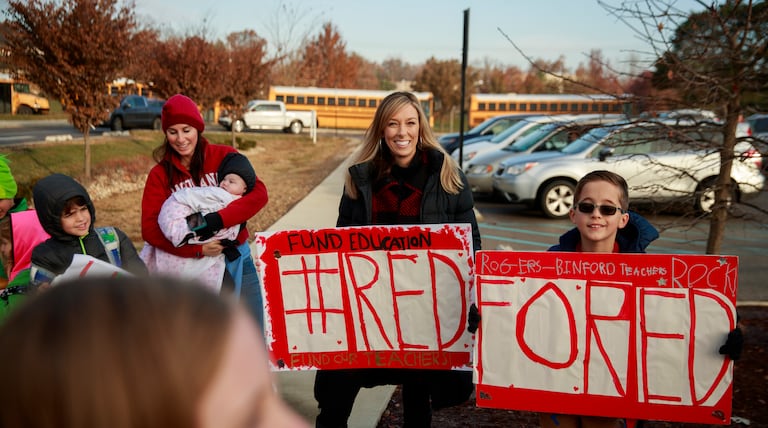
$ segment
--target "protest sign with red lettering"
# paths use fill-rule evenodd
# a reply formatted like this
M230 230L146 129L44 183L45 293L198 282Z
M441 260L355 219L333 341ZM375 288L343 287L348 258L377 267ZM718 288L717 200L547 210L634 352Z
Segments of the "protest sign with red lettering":
M445 369L466 367L471 358L473 336L465 332L469 298L473 292L474 267L471 229L469 225L446 225L400 226L373 226L256 233L255 246L265 300L265 327L272 366L276 369L327 369L375 367Z
M730 424L733 363L717 351L736 324L737 256L478 251L476 260L478 272L476 286L481 321L475 353L478 406L557 413L718 424Z

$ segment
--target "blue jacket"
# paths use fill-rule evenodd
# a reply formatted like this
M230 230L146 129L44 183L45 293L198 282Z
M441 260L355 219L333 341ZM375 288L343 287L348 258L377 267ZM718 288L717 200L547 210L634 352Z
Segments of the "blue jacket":
M618 231L616 238L619 248L619 253L645 253L645 250L650 243L659 237L659 233L653 225L636 212L629 211L629 220L626 226ZM559 237L559 244L550 247L547 251L575 251L580 240L580 234L577 228L573 228Z

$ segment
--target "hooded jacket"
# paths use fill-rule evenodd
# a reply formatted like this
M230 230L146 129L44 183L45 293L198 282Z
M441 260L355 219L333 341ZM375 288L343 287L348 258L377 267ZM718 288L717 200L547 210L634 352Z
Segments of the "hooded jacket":
M629 211L629 220L625 227L618 230L616 237L620 253L645 253L645 250L650 243L659 237L659 233L652 224L636 212ZM575 252L581 238L578 229L574 228L561 235L558 244L551 247L547 251L566 251Z
M69 267L75 254L86 254L106 262L110 262L107 252L99 237L94 229L94 224L96 220L95 210L92 200L83 186L70 177L62 174L53 174L38 181L33 190L33 199L38 218L43 228L51 237L33 249L31 260L33 270L38 270L55 275L60 275ZM61 216L68 200L78 196L84 199L91 217L91 221L88 234L83 237L74 236L65 232L61 225ZM137 275L145 275L147 270L143 262L139 257L133 244L122 230L115 228L120 244L120 257L122 261L122 268Z
M443 189L440 182L440 175L444 154L436 150L428 150L427 155L427 176L419 214L421 224L470 223L472 228L473 250L477 251L481 249L481 239L474 211L474 203L470 188L464 174L460 174L462 179L463 187L458 194L450 194ZM359 226L372 224L373 177L370 163L354 164L349 168L349 172L358 190L357 199L351 199L345 192L340 201L339 214L337 221L337 226Z

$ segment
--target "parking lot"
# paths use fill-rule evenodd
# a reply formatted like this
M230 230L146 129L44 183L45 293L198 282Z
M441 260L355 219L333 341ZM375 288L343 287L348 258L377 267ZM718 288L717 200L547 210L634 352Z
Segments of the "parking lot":
M573 227L569 220L553 220L545 218L542 214L519 205L477 199L476 206L483 217L479 223L484 249L511 249L523 251L546 251L548 247L556 243L561 234ZM768 252L768 216L755 209L739 207L734 210L735 218L729 219L721 254L739 256L739 277L738 302L768 302L768 289L765 278L766 270L765 265ZM705 254L709 223L705 217L697 222L673 214L655 215L642 212L660 232L660 238L652 243L648 249L648 253L669 254ZM761 196L751 202L759 208L768 212L768 194L764 191Z

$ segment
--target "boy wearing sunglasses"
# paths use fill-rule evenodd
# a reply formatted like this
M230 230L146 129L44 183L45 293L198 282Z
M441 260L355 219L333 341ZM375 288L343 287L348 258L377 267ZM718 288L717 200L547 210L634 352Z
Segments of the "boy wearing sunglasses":
M578 181L574 195L574 204L569 213L570 220L577 226L561 236L558 244L551 247L548 251L644 253L646 248L651 242L659 237L658 231L650 223L637 213L628 211L628 186L623 177L610 171L596 170L587 174Z
M587 174L578 181L574 194L574 205L569 214L570 219L577 226L561 236L558 245L550 247L549 251L621 253L644 253L647 246L660 235L654 226L637 213L628 211L628 186L623 177L610 171L596 170ZM540 413L540 424L541 428L618 428L624 426L642 426L642 421L627 420L625 425L619 418L580 416L574 415L548 414ZM740 358L743 345L743 334L739 325L729 333L725 343L719 350L720 354L726 355L734 361Z
M654 240L658 238L659 234L655 227L637 213L628 211L628 186L624 178L613 172L602 170L596 170L587 174L578 181L574 195L574 206L570 209L569 217L576 226L561 236L558 245L550 246L549 251L591 252L606 253L644 253L647 246ZM541 428L604 428L618 428L624 425L619 418L540 413L540 424Z

